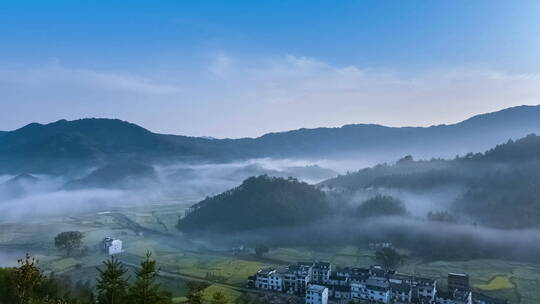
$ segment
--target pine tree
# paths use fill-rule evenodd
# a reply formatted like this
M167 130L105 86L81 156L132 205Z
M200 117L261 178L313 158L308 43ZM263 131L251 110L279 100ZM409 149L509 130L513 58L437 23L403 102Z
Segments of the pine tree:
M35 288L42 282L43 278L41 271L37 265L39 261L34 258L31 258L27 252L25 259L18 260L19 267L16 268L15 273L16 286L18 298L20 304L27 304L31 303L34 295Z
M151 259L151 253L148 251L145 258L141 263L141 269L136 272L136 279L129 292L130 298L130 303L139 304L162 304L171 303L171 299L164 292L160 291L160 286L156 282L158 274L158 270L156 267L156 261Z
M111 259L103 262L105 266L105 270L98 269L100 274L97 283L96 289L98 294L97 299L98 304L127 304L127 289L129 285L127 279L123 278L127 271L127 270L120 261L113 256Z
M189 289L187 297L187 303L192 304L202 304L203 302L203 292L202 292L207 286L206 284L192 281L191 281L186 285L188 285L188 289Z
M211 304L227 304L227 301L224 295L221 291L217 291L212 295Z

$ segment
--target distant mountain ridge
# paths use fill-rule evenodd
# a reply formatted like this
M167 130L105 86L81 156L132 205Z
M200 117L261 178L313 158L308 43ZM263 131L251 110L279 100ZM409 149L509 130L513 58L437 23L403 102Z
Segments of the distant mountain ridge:
M531 133L540 133L540 106L521 106L476 116L456 124L427 127L388 127L371 124L346 125L339 128L302 129L277 133L269 133L257 138L221 139L158 134L131 123L115 119L83 119L71 121L62 120L44 125L33 123L16 130L0 133L0 173L18 174L23 172L36 173L61 173L83 167L96 167L126 159L143 162L188 161L224 162L264 157L279 158L312 158L316 159L341 158L368 159L378 162L411 154L418 158L441 157L451 157L457 154L484 151L511 138L516 139Z

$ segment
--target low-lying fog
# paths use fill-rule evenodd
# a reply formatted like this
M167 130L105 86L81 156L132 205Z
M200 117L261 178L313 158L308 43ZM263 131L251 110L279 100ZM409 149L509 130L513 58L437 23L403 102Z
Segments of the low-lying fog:
M540 229L505 230L466 224L457 224L429 221L422 219L396 216L371 218L360 220L344 216L336 216L331 219L291 229L287 228L278 228L266 229L237 233L229 237L239 243L255 244L260 243L283 246L309 246L324 249L334 246L348 245L357 246L366 246L370 242L392 242L400 248L411 250L415 256L429 260L446 260L480 258L490 258L540 262ZM208 235L209 246L225 241L222 236L213 237Z
M335 176L351 166L352 162L324 161L316 162L297 160L254 159L249 161L220 164L192 164L180 163L164 166L152 166L155 174L150 178L146 177L129 176L116 183L103 182L103 185L83 187L68 187L76 180L92 173L96 168L83 170L75 177L36 175L23 174L18 176L0 175L0 221L16 221L33 217L43 218L49 216L62 215L106 209L119 206L126 206L156 202L178 204L180 208L190 205L208 196L214 195L236 186L248 177L264 174L282 177L292 176L309 183L316 183Z
M0 223L19 222L23 220L46 221L48 217L52 217L108 210L116 207L141 206L151 203L177 204L179 211L206 197L217 194L239 185L247 177L265 174L284 177L292 176L313 184L346 172L363 168L367 164L335 161L311 161L258 159L242 162L219 164L191 164L181 163L165 166L153 166L153 178L128 178L117 184L106 184L101 187L81 188L67 187L74 178L39 175L0 176ZM465 190L458 187L446 187L428 191L417 192L379 188L356 192L348 202L353 207L378 194L390 195L403 200L409 214L405 217L383 217L368 219L355 219L351 217L335 217L324 222L291 230L287 228L246 232L232 235L229 240L238 239L255 242L262 238L267 242L293 243L299 245L298 239L308 245L315 245L322 241L358 245L371 240L392 240L396 242L406 242L408 246L417 249L425 247L431 250L454 250L456 246L468 246L471 252L481 252L480 257L491 256L496 253L495 257L523 258L540 260L540 229L504 230L476 226L471 221L458 224L428 221L426 217L428 212L449 210L449 205ZM13 259L5 253L0 259ZM93 170L86 170L80 175L89 174Z

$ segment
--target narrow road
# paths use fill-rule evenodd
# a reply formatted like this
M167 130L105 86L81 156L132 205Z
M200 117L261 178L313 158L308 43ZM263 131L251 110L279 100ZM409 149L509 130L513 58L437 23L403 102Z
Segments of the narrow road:
M200 282L204 282L209 284L227 288L240 292L246 293L250 293L267 294L271 292L266 291L241 287L232 284L216 282L199 277L194 276L186 274L173 272L169 272L160 270L158 271L158 275L165 278L179 279ZM142 267L139 265L123 261L122 262L124 265L138 269Z

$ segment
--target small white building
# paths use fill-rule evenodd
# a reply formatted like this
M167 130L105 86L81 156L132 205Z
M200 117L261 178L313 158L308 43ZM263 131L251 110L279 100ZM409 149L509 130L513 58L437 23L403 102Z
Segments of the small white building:
M312 279L316 282L322 284L328 284L329 279L332 272L332 266L330 263L324 262L317 262L313 265L312 270Z
M280 292L283 291L283 275L280 273L276 271L269 275L268 278L269 290L280 291Z
M364 295L367 295L367 300L378 303L383 303L385 304L390 302L391 295L390 290L389 281L385 279L375 278L371 278L366 280L365 289Z
M453 292L437 292L434 303L439 304L472 304L472 293L469 291L460 291L456 290Z
M283 285L284 291L289 293L296 294L304 294L307 286L311 281L312 270L312 266L305 263L299 263L295 265L289 265L286 272L283 275Z
M271 290L276 291L283 291L283 275L272 268L264 269L258 271L256 276L254 284L257 289Z
M436 281L432 279L422 278L417 278L416 284L417 296L418 298L427 300L432 301L434 301L436 293L437 293L437 285Z
M351 298L351 286L332 286L332 295L335 299L346 300L350 300Z
M412 299L412 287L410 284L406 283L390 283L391 294L391 298L393 302L400 303L411 303Z
M328 304L328 288L324 286L318 285L309 285L306 291L305 299L305 303L308 304Z
M109 254L107 255L112 255L119 254L123 252L123 245L122 241L118 239L114 239L111 237L107 237L105 238L104 238L101 244L101 247L103 252Z
M118 239L116 239L111 242L111 246L108 249L109 256L110 255L119 254L123 252L122 241Z

